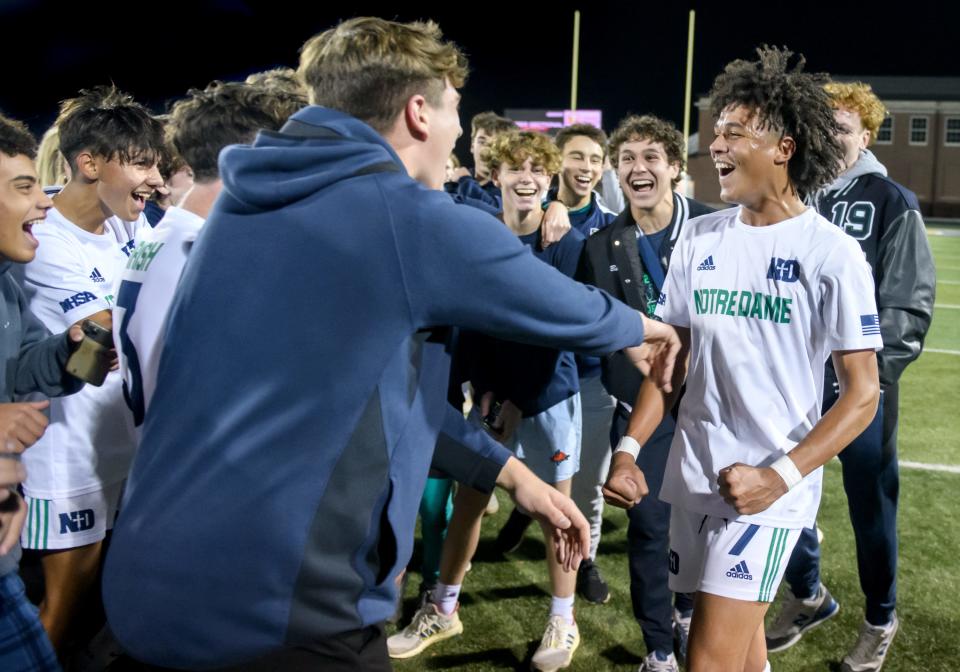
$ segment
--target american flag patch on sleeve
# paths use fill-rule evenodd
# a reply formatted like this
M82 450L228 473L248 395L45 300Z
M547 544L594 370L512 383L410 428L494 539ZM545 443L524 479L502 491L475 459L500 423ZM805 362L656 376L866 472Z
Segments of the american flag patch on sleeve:
M861 315L860 318L863 335L880 335L880 326L878 314L869 314L867 315Z

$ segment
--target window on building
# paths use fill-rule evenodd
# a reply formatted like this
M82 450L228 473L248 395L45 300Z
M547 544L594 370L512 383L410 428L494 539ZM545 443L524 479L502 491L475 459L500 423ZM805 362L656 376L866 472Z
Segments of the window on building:
M948 146L960 146L960 116L954 116L952 117L946 117L945 122L944 143Z
M883 121L878 130L876 140L876 144L892 144L893 140L893 116L888 116Z
M928 141L928 131L929 117L925 116L915 116L910 118L910 132L909 145L926 145Z

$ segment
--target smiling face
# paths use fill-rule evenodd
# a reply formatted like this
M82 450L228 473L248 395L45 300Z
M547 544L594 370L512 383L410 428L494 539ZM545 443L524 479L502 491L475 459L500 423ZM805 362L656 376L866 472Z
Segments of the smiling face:
M143 153L133 155L129 163L122 163L118 158L106 159L102 157L93 157L97 178L97 194L106 210L125 221L135 221L142 214L148 200L155 190L164 184L158 168L156 157Z
M591 193L601 179L604 153L602 147L593 139L584 135L578 135L569 139L563 147L559 198L570 207L583 207L589 203Z
M757 117L751 110L741 105L730 105L722 111L715 127L716 136L709 148L718 173L722 200L727 203L738 204L759 212L765 200L778 199L782 187L778 184L786 175L786 160L781 155L781 134L769 128L760 127Z
M668 204L672 207L672 196L673 182L679 175L679 163L670 163L662 143L641 138L628 140L620 145L617 157L617 169L621 188L628 201L634 218L639 219L644 212L651 213L661 204Z
M548 189L552 176L542 164L536 163L531 158L527 158L520 166L512 166L507 163L503 163L493 171L494 182L500 187L502 193L504 214L508 216L513 213L524 213L539 209Z
M39 243L32 233L32 226L44 220L47 212L53 204L50 198L43 192L36 173L33 160L24 154L9 156L0 151L0 257L19 263L27 263L33 260Z

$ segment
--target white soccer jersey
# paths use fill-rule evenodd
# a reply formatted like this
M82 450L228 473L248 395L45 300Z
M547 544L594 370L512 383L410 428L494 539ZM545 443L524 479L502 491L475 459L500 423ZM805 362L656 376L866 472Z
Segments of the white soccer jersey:
M738 207L692 219L683 230L672 257L657 313L666 323L691 328L691 348L688 378L660 497L689 511L777 527L812 526L820 500L822 469L816 470L764 512L742 517L718 495L718 471L739 461L752 466L767 466L793 448L820 419L825 361L833 350L882 349L873 282L869 268L857 243L810 208L797 217L766 227L752 227L741 222Z
M122 396L122 380L119 372L110 372L102 386L87 385L77 394L51 400L49 425L43 437L22 456L28 474L24 489L28 496L39 499L54 499L92 492L122 481L127 475L135 447L133 425ZM141 227L150 227L143 215L135 222L125 222L115 217L107 219L104 234L97 235L77 227L54 208L49 211L45 222L34 226L33 232L39 242L36 258L25 267L24 288L33 311L53 333L62 332L71 325L95 313L112 307L123 267Z
M151 235L142 238L123 271L114 317L114 336L120 359L121 371L136 426L140 427L153 394L163 342L163 331L168 311L191 245L195 240L204 222L201 217L177 207L170 207Z

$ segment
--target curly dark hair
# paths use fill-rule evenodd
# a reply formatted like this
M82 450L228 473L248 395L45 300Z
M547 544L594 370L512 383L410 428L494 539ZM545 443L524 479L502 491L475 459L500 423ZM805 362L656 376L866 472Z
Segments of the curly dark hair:
M36 158L37 142L26 126L21 122L7 117L0 114L0 152L9 156L25 155L32 159Z
M141 158L149 162L158 161L164 150L164 132L163 123L152 116L149 111L129 96L112 85L81 90L78 96L62 102L56 124L59 128L60 150L72 169L76 170L76 157L82 150L89 150L92 154L111 160L116 159L126 164Z
M795 66L791 69L789 63L794 54L791 50L764 45L756 50L759 57L756 61L736 60L729 63L715 81L710 94L712 116L717 119L727 106L742 106L754 110L761 128L774 130L795 140L796 149L787 166L789 179L802 198L831 182L840 171L843 149L836 137L840 129L834 118L830 97L823 87L830 79L825 73L804 73L805 58L799 54Z
M681 172L685 169L684 154L684 137L672 122L650 115L631 115L623 119L610 137L609 148L611 161L614 166L618 166L620 146L630 141L644 140L661 144L665 153L669 164L678 164ZM680 180L679 173L678 177L672 180L672 186L676 187Z

